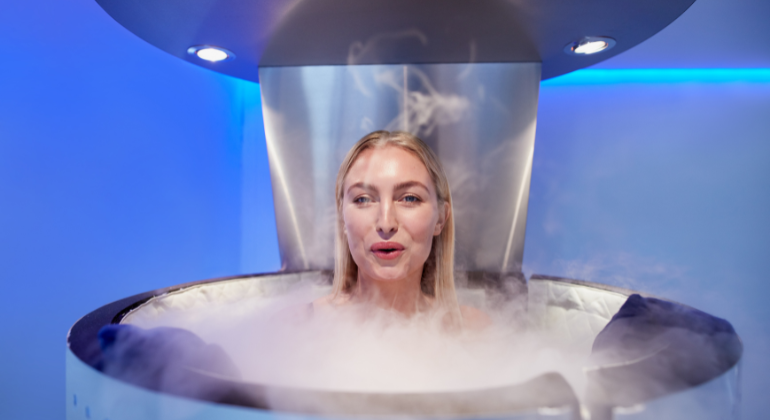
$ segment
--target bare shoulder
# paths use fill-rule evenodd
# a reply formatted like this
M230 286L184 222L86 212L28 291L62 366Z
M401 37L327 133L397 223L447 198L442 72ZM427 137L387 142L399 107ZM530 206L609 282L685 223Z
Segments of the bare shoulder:
M315 310L315 308L319 308L326 307L331 305L334 299L334 296L330 294L316 299L311 303Z
M480 330L484 329L492 324L492 318L485 312L473 307L461 305L460 310L465 327L471 330Z
M337 296L330 294L319 298L315 300L311 303L313 310L319 310L343 304L349 301L350 298L349 295L341 295Z
M291 323L304 323L312 318L313 309L311 302L299 305L294 305L280 309L276 312L274 316L284 321Z
M299 305L295 305L279 310L277 316L290 322L301 323L308 321L313 318L313 315L327 310L344 302L347 299L341 299L332 295L327 295L310 302Z

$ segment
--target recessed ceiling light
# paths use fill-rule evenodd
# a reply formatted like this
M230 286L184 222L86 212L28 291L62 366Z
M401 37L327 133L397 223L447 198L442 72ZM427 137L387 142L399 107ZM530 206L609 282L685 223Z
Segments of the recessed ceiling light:
M564 47L564 51L569 54L574 55L588 55L597 53L611 48L617 43L614 39L607 37L585 37L577 41L573 42Z
M187 53L195 55L201 59L211 62L219 62L232 60L236 57L232 52L226 49L219 47L207 45L196 45L188 48Z

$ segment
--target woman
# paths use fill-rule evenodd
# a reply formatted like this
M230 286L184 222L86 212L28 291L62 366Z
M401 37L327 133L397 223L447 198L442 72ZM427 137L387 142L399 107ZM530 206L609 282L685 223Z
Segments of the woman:
M337 223L335 269L332 294L313 302L314 310L353 304L364 304L395 311L409 317L416 314L439 314L446 326L479 329L491 323L489 317L479 310L458 304L454 284L454 230L451 196L448 181L437 157L421 139L404 132L376 131L365 136L354 145L343 161L336 182Z

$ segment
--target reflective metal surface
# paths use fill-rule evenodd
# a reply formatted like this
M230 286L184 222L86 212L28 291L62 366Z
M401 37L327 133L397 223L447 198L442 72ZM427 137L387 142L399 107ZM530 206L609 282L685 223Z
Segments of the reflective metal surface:
M439 393L383 394L374 393L320 392L298 388L272 388L284 397L266 410L265 393L269 389L258 384L232 380L197 370L198 379L212 381L216 392L191 398L184 388L160 390L136 385L109 376L96 368L104 364L97 333L102 326L112 323L132 323L131 318L141 314L144 319L155 319L156 326L168 325L163 321L178 320L182 314L201 314L200 310L211 305L263 298L270 299L288 292L293 284L314 280L328 285L330 273L317 271L228 277L178 285L129 297L104 306L86 315L75 323L68 334L68 349L66 359L67 419L99 418L122 419L251 419L257 416L279 419L301 412L309 420L324 419L321 403L328 397L343 398L348 405L346 416L331 416L351 418L365 410L365 417L387 410L390 403L406 404L414 410L458 410L451 415L438 417L467 418L623 420L738 419L741 395L740 385L741 362L705 382L676 391L662 382L663 393L656 392L657 398L628 401L624 404L582 404L577 413L573 391L556 376L548 374L531 381L454 394ZM595 283L546 276L532 275L530 286L534 290L528 305L531 328L542 331L561 329L568 332L570 341L586 338L591 342L597 334L576 326L596 324L601 330L606 321L597 322L597 314L604 308L609 309L607 316L612 315L621 298L637 292ZM525 389L537 391L535 398L521 393ZM202 305L181 304L187 298ZM629 385L624 379L616 383L618 388ZM429 415L415 415L411 418L437 418ZM547 292L555 286L561 287L561 292ZM672 365L671 372L680 371L681 366ZM493 411L506 415L488 416ZM588 293L572 293L579 288ZM547 391L538 391L539 386L547 387ZM381 405L370 409L371 404ZM563 293L566 288L574 291Z
M695 0L656 0L634 1L596 0L570 1L542 0L164 0L95 0L113 19L147 42L177 57L210 69L247 80L258 81L257 67L363 64L543 62L542 75L545 79L593 65L633 47L659 32L686 11ZM587 36L610 36L619 43L616 47L601 54L576 57L563 53L564 46ZM228 49L237 55L237 59L224 63L210 63L185 53L191 45L214 45Z
M264 115L282 265L285 270L333 269L335 216L334 184L339 165L350 147L365 134L380 129L409 131L425 140L440 157L448 175L453 196L456 228L456 266L463 271L518 272L521 266L535 130L540 73L540 63L269 67L260 69Z
M439 418L468 419L545 420L575 420L574 410L569 406L546 407L494 415L409 416L355 416L349 415L337 416L305 414L267 410L249 406L244 407L237 404L220 403L177 396L140 387L109 377L85 363L72 350L67 350L65 362L66 372L66 420L98 419L125 420L213 420L278 420L295 419L316 420L370 418L401 420L407 418L429 420ZM557 393L548 391L539 393L544 399L552 399ZM421 399L421 394L412 394L410 398ZM303 400L294 400L294 404L302 404ZM513 401L521 398L514 394ZM451 402L442 406L452 406Z

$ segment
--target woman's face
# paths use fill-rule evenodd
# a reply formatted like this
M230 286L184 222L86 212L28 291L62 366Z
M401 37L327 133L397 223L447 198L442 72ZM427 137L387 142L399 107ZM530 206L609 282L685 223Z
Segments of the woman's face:
M386 146L364 150L353 163L344 181L342 211L347 238L352 256L358 267L359 275L368 280L385 281L394 281L410 278L421 278L423 266L429 255L433 237L440 233L447 217L448 205L439 206L435 187L425 166L414 154L396 146Z

